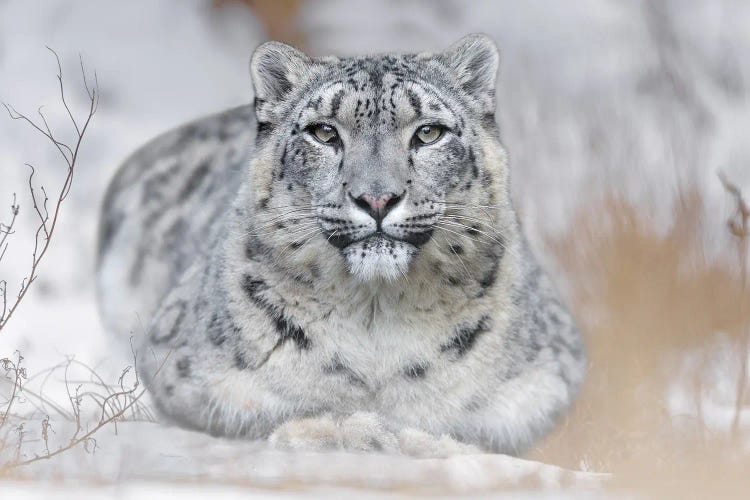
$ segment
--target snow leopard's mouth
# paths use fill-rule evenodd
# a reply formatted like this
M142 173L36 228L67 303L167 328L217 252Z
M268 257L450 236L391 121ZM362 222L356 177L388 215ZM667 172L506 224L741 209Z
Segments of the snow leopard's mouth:
M393 243L397 242L406 243L418 248L427 243L432 238L433 228L428 230L419 232L411 232L403 237L396 237L389 235L381 230L377 230L363 237L356 238L345 234L336 234L335 231L327 237L327 241L336 247L343 250L354 244L361 243L371 246L378 246L379 243Z

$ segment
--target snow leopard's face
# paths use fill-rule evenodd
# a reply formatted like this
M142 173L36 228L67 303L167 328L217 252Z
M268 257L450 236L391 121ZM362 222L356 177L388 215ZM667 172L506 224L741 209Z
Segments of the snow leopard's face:
M259 124L258 143L259 152L273 158L261 183L265 191L258 201L260 209L289 223L276 226L292 238L291 246L299 248L314 240L325 241L327 250L342 253L352 274L363 279L395 279L406 275L419 250L439 233L458 233L473 225L444 214L464 206L488 206L496 202L493 166L486 161L485 143L496 140L494 90L498 53L493 43L483 36L469 36L443 54L391 55L345 59L312 59L293 48L273 41L262 46L255 52L251 66L256 92L256 110Z

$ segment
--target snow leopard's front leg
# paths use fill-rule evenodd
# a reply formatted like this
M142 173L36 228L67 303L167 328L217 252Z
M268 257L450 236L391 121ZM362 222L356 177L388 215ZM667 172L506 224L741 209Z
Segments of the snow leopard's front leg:
M344 450L348 451L379 452L424 457L443 457L458 454L481 452L476 447L458 442L448 435L435 436L414 428L393 429L379 414L368 412L357 412L346 417L336 417L331 415L288 421L278 427L269 438L271 445L280 449L303 451Z

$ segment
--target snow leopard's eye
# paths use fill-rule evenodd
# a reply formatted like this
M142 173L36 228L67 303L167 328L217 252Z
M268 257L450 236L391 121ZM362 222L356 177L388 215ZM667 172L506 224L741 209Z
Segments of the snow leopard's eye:
M424 125L417 129L414 135L414 145L426 145L434 143L441 138L445 129L441 125Z
M332 144L338 141L338 133L334 127L327 124L314 124L316 125L311 125L308 129L311 134L315 139L324 144Z

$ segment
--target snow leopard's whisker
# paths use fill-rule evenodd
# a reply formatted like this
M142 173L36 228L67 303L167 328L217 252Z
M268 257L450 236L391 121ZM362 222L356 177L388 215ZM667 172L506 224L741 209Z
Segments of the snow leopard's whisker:
M507 252L515 256L519 256L519 253L513 248L508 246L506 241L495 238L491 235L474 227L468 226L460 222L442 221L450 224L464 228L464 229L474 231L481 234L485 236L503 248L505 252ZM503 236L501 233L499 236Z
M466 265L464 260L456 251L447 239L447 237L443 236L443 240L445 241L448 246L449 250L457 257L461 265L465 272L465 276L470 280L473 279L471 273Z
M455 210L459 214L465 216L469 216L476 217L471 214L475 211L479 211L486 217L493 220L496 218L496 214L492 214L488 212L489 206L473 205L465 205L467 204L460 205L449 205L445 206L446 211Z
M267 224L265 225L257 226L253 226L252 230L240 232L233 235L233 239L240 240L248 236L266 236L272 233L274 228L275 224ZM308 221L295 224L294 225L293 229L296 230L317 225L317 221Z
M313 232L306 238L305 238L298 242L300 245L296 248L292 248L293 252L293 253L300 252L304 246L308 243L319 234L318 232ZM320 230L320 234L321 234L325 235L322 230L321 232ZM296 242L292 242L291 244Z
M326 208L326 205L314 205L289 205L269 206L264 209L267 210L277 210L287 208L313 209L322 208Z
M504 205L489 205L477 204L458 202L451 202L433 201L432 203L446 206L466 208L491 208L493 209L504 208Z
M270 216L261 218L264 220L270 220L278 218L282 218L287 216L291 214L315 214L316 212L315 210L305 209L288 209L285 211L272 214Z
M320 207L300 207L289 205L291 206L276 207L270 208L266 210L273 213L274 215L280 211L287 211L292 212L297 211L316 212Z
M499 205L485 205L475 204L459 203L447 202L442 205L445 210L451 210L461 211L461 213L465 213L468 211L479 211L486 217L493 219L497 216L488 212L488 210L495 212L502 209L503 207Z
M334 230L328 237L326 240L326 242L329 242L331 238L337 234L338 232L338 230Z
M293 216L295 217L282 218L272 221L268 221L261 225L255 227L255 229L268 229L272 228L277 225L285 223L297 226L301 223L296 221L301 221L308 222L317 220L317 216Z
M508 235L503 231L493 225L478 219L467 217L444 216L443 220L462 225L469 231L474 231L481 234L484 234L490 238L493 233L497 238L497 243L506 246L508 242L502 241L508 239ZM464 220L471 222L473 225L470 226L464 222ZM480 227L481 227L485 230L483 231Z
M272 218L261 220L261 224L255 226L264 227L269 227L279 223L286 222L290 222L296 220L317 219L316 215L308 213L299 213L295 212L289 213L281 214Z
M266 222L271 223L280 220L295 217L313 217L318 216L312 211L292 210L287 212L275 215L266 219L261 219Z
M273 227L267 227L265 228L259 228L255 231L243 233L235 237L235 239L240 240L248 236L253 236L260 237L267 236L273 232ZM318 222L307 222L307 223L295 225L293 230L299 231L303 231L308 230L318 225ZM288 236L296 234L294 231L283 233Z
M508 234L499 228L485 222L479 220L475 220L474 225L467 228L467 232L469 230L491 237L491 235L480 229L475 225L483 226L488 231L490 231L498 237L494 241L507 250L511 250L508 241L513 239L513 236ZM461 224L465 227L467 226L460 221L454 221L452 222Z
M294 243L299 243L299 239L301 239L296 236L300 233L292 233L288 236L292 236L293 241L290 241L281 251L278 255L279 260L285 256L287 249L292 248L295 252L301 248L308 241L313 237L320 233L322 234L322 229L318 227L306 232L300 237L303 241L302 245L298 248L293 248Z
M447 223L469 230L475 231L482 234L503 248L505 252L507 252L515 256L519 256L518 252L514 249L507 246L507 244L494 238L486 233L461 223L446 221L441 221L436 224L436 226L443 230L477 242L482 241L468 234L462 234L446 227L441 225Z
M466 215L447 214L443 214L443 218L460 222L458 219L467 220L486 227L489 230L500 236L504 237L508 236L503 230L503 229L474 216Z
M468 221L478 223L489 227L495 230L499 231L499 229L492 224L478 217L470 215L459 214L449 213L442 214L443 218L467 220Z
M473 241L478 242L481 241L477 238L471 235L465 234L460 233L442 225L444 223L442 222L437 222L434 226L440 229L453 234L461 238L465 238L470 240Z
M469 271L460 255L453 249L453 245L448 241L447 237L443 236L443 241L447 245L449 249L458 259L460 263L463 268L463 273L470 281L472 278L471 274ZM435 243L442 252L446 253L438 243L435 239Z
M461 222L448 219L444 219L440 222L447 224L450 224L464 229L474 231L487 237L487 238L500 245L506 245L503 241L492 235L488 233L470 226Z
M309 233L313 229L320 229L317 223L313 222L314 223L309 223L295 227L293 231L285 232L282 235L283 239L288 239L293 240L297 239L301 235L305 235Z

